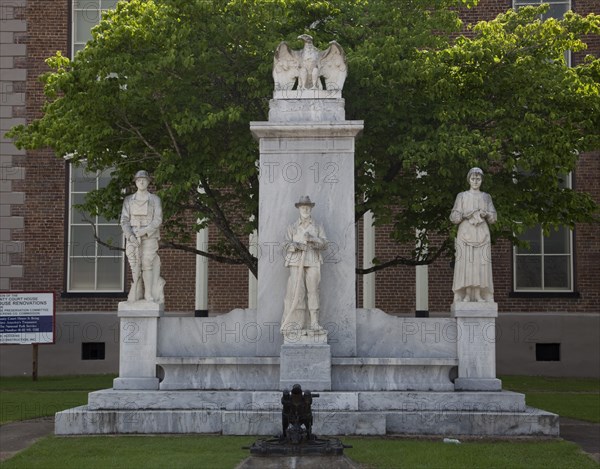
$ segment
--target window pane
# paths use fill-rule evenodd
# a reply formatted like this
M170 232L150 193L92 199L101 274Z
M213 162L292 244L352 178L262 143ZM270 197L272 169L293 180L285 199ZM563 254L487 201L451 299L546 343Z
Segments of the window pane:
M113 9L115 8L118 1L119 0L101 0L101 7L103 10L108 9Z
M570 275L569 256L546 256L544 260L544 280L546 289L570 289L571 287Z
M90 215L83 212L79 210L72 206L72 223L75 224L83 223L87 223L86 219L91 221L95 221L90 216ZM72 195L72 205L76 205L84 203L85 199L85 194L77 193Z
M102 225L97 227L98 233L98 237L103 241L116 247L122 247L122 231L120 226L114 225ZM119 256L121 251L115 251L101 245L98 245L98 256Z
M97 10L83 10L74 12L76 16L75 31L75 41L84 43L88 41L92 38L91 33L91 28L98 23L98 14Z
M102 290L117 290L121 289L123 284L122 273L122 263L120 258L100 258L98 261L98 270L97 289Z
M73 167L72 170L72 191L77 192L88 192L96 189L96 179L95 175L87 172L81 167Z
M519 238L524 241L528 241L530 244L529 250L528 248L517 248L517 254L541 254L541 236L542 232L539 226L536 227L532 228L525 231Z
M561 227L556 231L552 231L548 237L544 237L544 254L570 254L570 230L565 227Z
M546 14L542 15L542 19L553 18L562 19L564 15L568 9L568 5L562 4L551 4ZM551 2L546 2L549 3Z
M90 262L93 262L93 258L95 257L95 241L92 227L88 225L81 225L71 227L71 238L70 242L71 244L70 255L74 256L91 258Z
M86 258L75 258L71 260L70 283L70 290L94 290L95 286L94 281L95 263Z
M541 274L541 256L516 256L516 289L542 289Z
M74 7L77 9L98 9L100 0L74 0Z
M98 177L98 188L103 188L107 187L111 179L110 172L111 171L105 171L101 173L100 173Z

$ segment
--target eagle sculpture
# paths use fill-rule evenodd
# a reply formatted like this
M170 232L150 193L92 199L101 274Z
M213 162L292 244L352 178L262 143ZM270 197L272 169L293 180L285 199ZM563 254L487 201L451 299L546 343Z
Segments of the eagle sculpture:
M285 41L280 43L275 52L273 68L273 76L276 91L288 90L342 90L347 74L347 66L345 54L341 46L335 41L331 41L328 48L322 52L313 45L313 39L310 35L304 34L297 37L305 42L302 50L292 50Z

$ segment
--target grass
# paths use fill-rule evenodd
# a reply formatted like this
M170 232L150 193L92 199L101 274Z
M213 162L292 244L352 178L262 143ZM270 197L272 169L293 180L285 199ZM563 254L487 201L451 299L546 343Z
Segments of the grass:
M502 376L502 380L504 389L525 393L527 405L549 411L565 417L592 422L600 423L600 380L591 378L562 378L515 376Z
M208 436L122 436L118 437L98 436L94 437L47 437L0 465L1 469L52 469L139 468L175 468L232 469L250 453L240 448L252 443L256 437ZM354 446L344 453L353 460L370 468L479 468L540 468L553 467L586 469L599 467L590 458L583 454L575 444L563 441L467 442L457 445L444 444L440 441L370 438L342 438L343 443Z
M240 448L254 442L254 437L201 435L197 436L131 436L47 437L0 465L0 469L71 468L176 468L199 467L205 469L233 468L250 453ZM545 468L550 467L573 468L599 468L600 466L583 454L577 445L566 441L532 440L493 441L485 440L464 441L459 445L443 444L440 439L368 438L348 437L341 440L354 447L344 452L352 459L370 469L391 468ZM113 375L42 377L35 383L29 378L0 378L1 422L52 415L57 411L87 403L88 391L112 387ZM526 393L528 404L569 417L596 422L600 421L600 384L599 380L508 376L502 376L504 388Z
M345 454L353 460L370 468L442 468L446 469L491 468L531 469L536 468L598 468L597 464L586 455L573 443L562 441L497 441L493 442L474 441L458 444L446 444L440 441L431 441L396 439L354 438L343 438L343 443L353 445L352 449L345 450Z
M50 377L44 377L34 381L27 377L16 377L0 378L0 424L16 421L54 415L58 411L86 404L89 391L112 387L112 381L115 375L86 375L84 376Z

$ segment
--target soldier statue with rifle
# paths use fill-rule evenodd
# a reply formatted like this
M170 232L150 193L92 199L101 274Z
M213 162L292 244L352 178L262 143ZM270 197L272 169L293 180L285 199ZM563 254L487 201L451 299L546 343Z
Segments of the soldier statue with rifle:
M132 272L132 283L128 298L129 302L144 300L156 303L164 303L164 280L160 276L160 268L161 264L158 253L160 234L160 227L162 223L162 208L160 198L148 191L151 176L145 171L141 170L135 174L134 179L138 191L125 198L122 209L121 220L121 226L126 239L126 253Z

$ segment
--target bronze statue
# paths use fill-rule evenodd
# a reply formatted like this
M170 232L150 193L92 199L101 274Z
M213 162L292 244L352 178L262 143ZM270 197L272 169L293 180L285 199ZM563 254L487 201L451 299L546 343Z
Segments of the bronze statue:
M288 390L283 391L281 402L283 406L282 413L282 427L283 431L282 438L287 440L293 444L301 444L304 432L302 429L303 424L306 430L306 440L313 440L312 429L313 418L311 409L313 397L318 397L318 394L313 394L309 391L302 391L300 384L295 384L292 388L291 394Z

